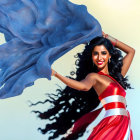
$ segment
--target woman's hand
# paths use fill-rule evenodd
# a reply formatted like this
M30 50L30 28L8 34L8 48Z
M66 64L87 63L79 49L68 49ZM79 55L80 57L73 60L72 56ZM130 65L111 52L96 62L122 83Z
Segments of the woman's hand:
M51 76L55 76L56 73L58 73L54 70L52 69L51 68L52 72Z
M106 38L111 41L112 45L115 46L116 46L118 40L107 34L105 34L102 30L102 34L104 38Z
M97 75L93 73L89 73L86 77L86 78L80 81L74 80L63 76L56 72L52 69L52 75L53 75L60 80L65 84L70 87L74 89L83 91L87 91L95 84L95 80L96 76L94 75Z
M135 54L135 49L134 49L131 47L118 40L111 36L107 34L105 34L102 30L102 33L103 37L104 37L110 40L114 47L115 47L125 52L126 54L123 59L123 64L122 68L121 73L123 77L125 76L131 64Z
M60 80L68 86L77 90L86 91L87 91L95 84L95 80L96 76L95 75L97 74L92 73L88 74L85 79L81 80L82 81L77 81L63 76L58 73L54 70L52 68L52 74L50 75L54 76Z
M105 35L106 35L102 30L102 34L105 39Z

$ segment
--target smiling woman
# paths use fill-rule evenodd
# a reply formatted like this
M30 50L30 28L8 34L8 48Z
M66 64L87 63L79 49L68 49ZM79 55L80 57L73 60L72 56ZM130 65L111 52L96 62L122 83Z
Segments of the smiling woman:
M103 0L94 1L88 0L85 1L81 0L69 0L77 3L86 5L91 14L97 17L100 22L102 26L107 32L128 43L136 48L137 52L140 52L140 40L139 42L140 24L139 12L140 6L140 1L136 0L120 0L116 1L108 0L107 1ZM15 139L19 137L24 140L26 136L28 139L32 139L36 140L40 139L45 140L49 134L46 136L40 135L35 129L39 126L45 129L44 127L44 123L46 123L46 120L42 121L39 125L40 121L36 121L30 112L29 108L25 104L23 109L17 105L26 102L26 100L45 100L44 93L49 91L51 88L50 92L54 91L55 87L51 85L47 82L41 78L39 85L36 81L36 85L31 87L30 90L24 90L24 94L19 97L12 99L8 99L4 101L1 101L1 115L0 119L1 123L1 139L8 140ZM39 110L47 110L45 113L40 114L40 118L45 119L52 115L51 119L58 120L54 125L54 127L52 127L52 132L57 131L53 128L62 125L60 129L58 128L57 134L61 133L60 136L64 132L71 127L74 122L83 115L89 112L95 108L95 105L99 100L95 93L93 96L94 90L93 88L90 95L88 91L81 91L79 92L68 87L64 91L61 89L58 90L58 94L59 100L55 102L52 97L50 99L52 104L54 102L57 108L53 109L48 112L46 104L42 105ZM132 128L134 128L134 133L135 139L139 138L139 117L140 115L137 109L139 105L139 78L139 55L137 55L133 64L128 74L131 81L132 86L138 90L136 95L136 90L133 90L133 94L127 94L127 100L128 105L127 109L129 109L133 119L132 124ZM71 67L71 57L66 56L64 59L60 59L53 65L56 70L61 72L64 76ZM88 61L81 61L80 65L83 69L76 72L76 74L70 73L75 75L79 81L84 79L86 76L85 68L89 69ZM80 52L77 57L76 65L78 70L79 64L79 59L82 57ZM22 124L24 122L23 126L17 128L13 126L18 120L18 124ZM59 120L58 115L60 108L64 112ZM107 80L110 77L103 75L102 76L100 72L100 76ZM117 68L118 64L115 60L113 67ZM71 120L70 124L69 126L69 122L65 122L64 120ZM115 84L114 83L108 86L112 88ZM14 119L10 120L8 116L11 118L12 114ZM77 52L76 48L71 54ZM114 61L110 59L110 65ZM13 101L13 105L12 107L10 101ZM131 89L126 92L131 93ZM98 99L97 101L94 101L93 98ZM118 98L120 96L113 96L113 98L116 97ZM30 0L24 0L28 3ZM90 63L93 69L93 63ZM2 0L1 2L8 1L6 0ZM31 10L35 10L33 6ZM81 112L79 110L81 104ZM20 114L20 110L24 114ZM108 82L104 89L109 84ZM32 0L37 2L39 0ZM113 75L116 76L117 72ZM101 90L100 93L104 93ZM54 100L56 97L54 94ZM105 99L111 99L110 97ZM12 113L8 110L12 110ZM21 115L19 118L18 114ZM81 75L78 73L81 72ZM8 124L13 123L12 125ZM42 132L45 133L45 130ZM82 48L81 46L78 48ZM84 62L86 63L84 66ZM50 111L54 111L53 113ZM50 82L53 83L53 81ZM47 130L48 125L46 129Z
M108 67L108 60L110 63L110 59L111 57L108 51L105 47L104 45L99 45L101 46L96 46L93 50L92 55L93 63L99 68L97 69L101 69L100 70L104 68L102 67Z
M130 84L127 83L127 78L124 78L125 73L126 73L134 55L133 49L119 41L112 43L116 45L114 47L111 42L115 39L108 40L112 38L108 35L109 39L102 37L98 37L90 41L89 45L85 46L85 50L81 53L78 53L76 63L77 69L75 74L77 78L70 77L68 78L61 75L52 69L52 76L56 77L68 86L64 90L60 89L58 90L59 92L57 95L53 94L49 94L50 99L47 99L44 103L48 102L52 103L53 107L47 111L43 113L35 111L41 119L47 119L53 122L46 125L45 129L40 129L43 134L50 132L54 134L48 139L54 139L60 135L64 138L61 139L74 140L82 136L86 129L89 124L94 121L104 107L106 112L104 117L97 126L92 129L93 130L87 140L109 139L107 140L123 140L127 138L133 140L133 136L130 124L130 118L129 113L126 109L126 98L125 100L126 93L124 89L131 88ZM116 47L120 48L128 53L126 55L123 59L123 57L120 50L116 49ZM99 104L101 101L103 107L93 111ZM123 61L126 59L132 59L128 62ZM126 69L122 69L124 65ZM36 104L41 103L40 101ZM71 102L72 98L74 100Z

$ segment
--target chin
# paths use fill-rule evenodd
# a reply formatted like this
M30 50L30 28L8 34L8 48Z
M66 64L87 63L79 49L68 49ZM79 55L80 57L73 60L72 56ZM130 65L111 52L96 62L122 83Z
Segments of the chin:
M103 66L99 65L97 65L99 66L96 65L99 70L101 70L105 68L104 64Z

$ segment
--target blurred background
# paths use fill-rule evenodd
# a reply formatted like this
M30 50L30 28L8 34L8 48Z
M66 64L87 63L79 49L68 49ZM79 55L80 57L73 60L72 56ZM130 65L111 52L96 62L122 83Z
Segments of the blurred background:
M140 108L140 88L139 84L140 76L139 72L140 68L140 62L139 64L140 57L139 53L140 53L140 19L140 0L116 0L118 1L112 0L85 0L87 1L79 0L70 0L74 3L86 5L89 12L91 14L96 18L97 18L101 25L104 32L112 36L134 48L136 51L135 57L131 66L127 74L129 81L134 89L127 90L127 97L126 95L128 105L127 109L129 110L131 118L131 125L133 132L134 140L139 140L140 135L139 131L140 123L139 119L140 115L139 106ZM55 92L56 88L58 88L57 84L65 88L65 85L54 77L49 81L46 79L38 79L33 86L25 89L22 95L16 97L3 100L0 100L0 140L47 140L47 135L42 135L36 128L40 127L44 128L47 121L38 119L35 114L30 111L34 110L38 110L43 111L47 110L49 106L47 104L35 106L33 107L29 107L31 101L34 103L40 100L43 101L46 99L46 93L51 93ZM74 64L75 60L73 56L78 52L82 51L85 45L79 45L55 62L52 66L57 72L65 76L68 75L70 71L76 69ZM104 112L101 113L93 125L94 126L103 118ZM3 34L0 34L0 44L3 44L5 41ZM82 139L86 139L86 135L82 138Z

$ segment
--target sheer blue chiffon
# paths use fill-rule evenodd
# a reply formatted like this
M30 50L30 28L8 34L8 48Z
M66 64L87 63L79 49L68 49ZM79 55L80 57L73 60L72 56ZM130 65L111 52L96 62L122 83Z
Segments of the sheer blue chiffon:
M78 45L88 43L92 39L98 36L102 35L101 27L98 21L91 15L87 11L86 6L82 5L78 5L74 4L67 0L0 0L0 32L5 35L6 43L0 45L0 99L16 96L22 93L24 89L29 86L33 85L34 81L39 78L46 78L51 79L51 66L54 61L73 48Z

